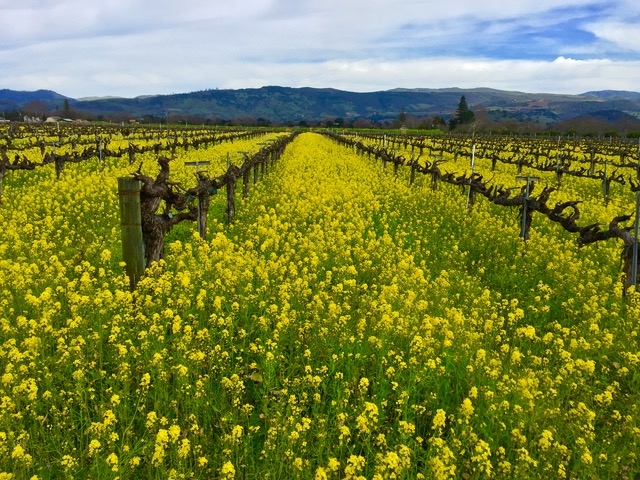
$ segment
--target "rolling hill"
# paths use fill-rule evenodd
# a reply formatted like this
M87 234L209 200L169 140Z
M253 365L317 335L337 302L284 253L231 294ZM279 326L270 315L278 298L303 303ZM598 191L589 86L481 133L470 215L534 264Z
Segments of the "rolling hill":
M263 119L276 123L314 121L330 118L342 118L346 120L365 119L373 121L387 121L395 119L402 109L408 115L419 117L443 116L446 120L453 114L463 94L470 108L483 111L494 121L508 120L533 123L546 126L583 117L593 117L610 121L614 118L625 118L632 122L636 119L640 127L640 93L604 90L575 95L505 91L487 88L401 89L360 93L327 88L298 88L267 86L260 88L207 90L169 95L150 95L132 98L111 97L84 99L68 99L72 109L103 118L120 117L138 118L148 116L164 119L170 116L177 120L193 116L205 119L240 119L244 118ZM0 110L22 109L29 101L40 100L52 110L60 109L65 97L52 91L20 92L0 89Z

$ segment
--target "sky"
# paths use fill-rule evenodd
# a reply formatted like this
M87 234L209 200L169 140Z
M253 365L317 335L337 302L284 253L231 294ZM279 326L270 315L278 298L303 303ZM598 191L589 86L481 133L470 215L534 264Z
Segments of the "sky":
M532 93L560 93L577 94L593 90L640 90L640 2L636 0L439 0L96 0L0 0L0 88L28 91L46 88L72 98L103 96L135 97L141 95L184 93L206 89L251 88L272 85L295 87L328 87L358 92L367 92L403 88L485 87Z

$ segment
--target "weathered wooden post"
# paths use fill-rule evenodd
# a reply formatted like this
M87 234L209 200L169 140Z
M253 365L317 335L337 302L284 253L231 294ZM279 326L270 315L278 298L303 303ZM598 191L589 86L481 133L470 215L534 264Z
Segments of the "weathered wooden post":
M639 181L640 179L640 139L639 137L638 146L638 163L636 169L636 177Z
M56 179L60 179L64 169L64 165L66 158L60 155L57 155L57 143L52 143L47 145L53 146L53 151L50 157L54 159L53 160L55 167Z
M229 169L227 170L226 177L227 206L226 212L227 216L227 221L230 225L232 223L235 215L235 199L236 179L240 172L239 168L234 165L230 165Z
M135 290L136 285L138 281L144 273L145 267L145 262L144 245L142 231L140 199L140 181L134 178L128 177L120 177L118 180L118 189L120 205L121 231L123 256L123 260L126 265L126 271L130 281L130 287L131 291Z
M0 202L2 201L3 191L3 182L5 171L5 167L1 162L0 164Z
M129 160L129 164L132 165L135 161L135 155L136 151L135 147L132 142L129 142L128 150Z
M640 191L636 195L636 203L635 226L635 237L633 245L632 262L631 285L636 285L636 291L637 289L637 280L638 260L639 252L638 252L640 237L639 238L640 228Z
M251 169L248 156L247 154L244 154L244 158L243 163L241 168L242 172L243 182L243 198L246 199L249 193L249 184Z
M603 175L603 190L604 204L607 205L608 201L609 188L611 180L607 178L607 163L608 163L607 159L605 159Z
M210 196L217 193L218 184L217 181L211 179L207 176L197 172L197 187L187 190L187 198L197 197L198 204L197 211L198 231L202 240L206 240L207 222L207 218L210 202Z
M57 155L55 153L53 154L54 158L56 177L59 180L63 172L64 168L65 159L63 156Z
M411 167L410 180L410 185L413 185L415 178L416 165L417 161L412 158L410 163Z
M475 151L476 147L475 142L472 146L471 171L469 179L469 185L467 198L466 205L466 210L468 210L470 205L472 202L472 187L471 183L473 178L474 171L475 155Z
M203 221L201 212L202 202L201 198L199 198L198 201L197 221L198 229L201 239L206 240L206 223L207 222ZM198 178L199 168L200 165L205 166L209 165L211 163L208 161L194 161L192 162L185 162L184 166L194 166L196 170L196 178Z
M491 167L491 171L495 171L496 165L499 157L497 152L493 152L491 155L491 162L492 166Z
M0 151L0 202L2 201L3 189L3 181L5 172L9 165L9 160L6 154L6 147L2 147Z
M528 206L530 190L531 185L540 179L538 177L528 176L517 176L516 180L526 182L523 206L521 228L521 232L520 236L526 241L528 238L528 233L529 227L531 223L531 215L528 211Z
M560 144L560 137L558 137L557 147L556 152L556 181L558 186L560 186L561 181L560 164L560 154L559 150Z
M99 145L99 153L98 157L99 161L100 169L102 171L104 170L104 166L103 147L103 143L102 138L100 138Z

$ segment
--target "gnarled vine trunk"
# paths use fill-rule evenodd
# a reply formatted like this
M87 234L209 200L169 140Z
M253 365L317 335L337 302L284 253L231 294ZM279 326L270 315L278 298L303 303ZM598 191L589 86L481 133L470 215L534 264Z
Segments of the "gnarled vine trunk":
M174 190L176 185L169 182L169 165L170 159L166 157L160 157L157 162L162 168L155 179L137 172L133 176L142 183L140 193L141 218L146 264L147 268L154 262L156 262L164 257L164 238L174 225L184 220L197 220L197 213L194 207L189 207L187 211L189 198L185 195ZM165 205L164 212L158 214L157 212L163 200ZM181 213L172 214L173 207Z

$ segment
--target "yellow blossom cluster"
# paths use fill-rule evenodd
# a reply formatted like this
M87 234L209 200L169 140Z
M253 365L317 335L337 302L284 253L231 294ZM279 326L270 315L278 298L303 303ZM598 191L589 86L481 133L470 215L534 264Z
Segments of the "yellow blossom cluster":
M434 190L426 177L409 184L408 170L399 173L313 132L299 135L246 200L239 197L235 224L223 224L224 197L212 197L208 238L202 241L194 225L180 224L166 239L165 258L152 266L131 293L121 260L116 178L132 172L126 154L101 168L81 163L68 165L58 181L51 166L8 174L0 210L0 478L376 478L632 478L637 475L640 433L636 395L640 364L638 337L640 297L632 291L623 298L618 286L619 245L609 242L579 250L572 235L536 218L527 244L518 237L518 213L478 200L469 211L460 188L443 184ZM191 186L194 171L183 162L211 159L210 172L224 172L227 152L237 161L240 151L255 151L269 135L176 152L175 180ZM628 193L615 188L606 207L588 179L567 179L556 200L583 198L585 221L601 221L629 202ZM468 170L468 158L447 156L444 168L458 172ZM495 178L513 181L512 166L498 166ZM139 154L144 169L155 169L153 154ZM491 162L481 161L475 166L487 175Z

